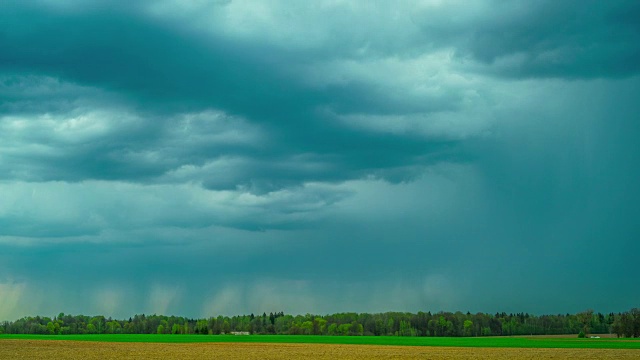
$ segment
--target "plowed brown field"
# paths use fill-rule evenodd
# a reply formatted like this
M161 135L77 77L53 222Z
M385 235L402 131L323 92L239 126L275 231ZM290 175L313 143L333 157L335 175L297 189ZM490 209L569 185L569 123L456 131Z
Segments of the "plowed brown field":
M177 344L155 343L124 343L38 340L0 340L0 359L131 359L309 359L410 359L415 358L439 360L443 359L610 359L615 360L638 359L640 354L639 350L585 349L533 349L511 348L477 348L353 345L313 344L234 343L203 343Z

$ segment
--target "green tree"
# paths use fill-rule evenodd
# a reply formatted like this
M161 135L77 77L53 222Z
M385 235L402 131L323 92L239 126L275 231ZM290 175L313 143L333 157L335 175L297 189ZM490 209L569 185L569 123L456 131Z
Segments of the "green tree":
M97 333L101 334L104 332L105 324L105 317L100 315L101 316L96 316L92 318L91 317L90 324L94 325L95 330L93 330Z
M313 333L313 322L311 321L305 321L300 325L300 329L301 329L303 334L305 335L309 335Z
M467 336L472 336L473 328L473 322L470 320L465 320L463 325L464 329L464 335Z
M439 336L444 336L448 335L448 333L452 326L452 322L447 320L442 314L439 318L438 323Z
M351 325L348 331L349 333L349 335L356 336L362 336L364 331L363 325L356 321L354 321L349 325Z
M207 320L201 319L196 322L196 331L198 334L207 335L209 332L208 328L208 324Z
M632 332L632 336L635 338L640 337L640 309L636 308L634 308L629 311L630 315L633 320Z
M589 309L582 312L576 314L576 316L582 328L582 333L583 331L586 337L590 334L591 323L593 318L593 313L595 312L591 309Z
M313 328L312 333L315 335L324 334L326 331L326 325L327 321L319 317L316 317L313 322Z
M338 330L337 328L339 334L344 336L349 335L349 332L352 326L352 324L342 324L338 326Z
M51 321L49 322L48 322L46 326L48 333L52 335L55 334L55 330L54 325Z
M106 323L107 331L108 333L113 334L120 333L121 331L121 326L119 322L115 320L111 321L109 321Z
M338 335L338 325L335 323L331 323L327 331L328 335Z
M61 328L62 330L60 323L62 322L58 321L55 321L53 325L54 325L54 333L58 335L61 334Z
M410 321L400 320L400 325L398 333L398 336L408 336L408 337L417 335L415 328L412 327Z
M158 325L157 330L157 334L164 334L164 326L162 325Z

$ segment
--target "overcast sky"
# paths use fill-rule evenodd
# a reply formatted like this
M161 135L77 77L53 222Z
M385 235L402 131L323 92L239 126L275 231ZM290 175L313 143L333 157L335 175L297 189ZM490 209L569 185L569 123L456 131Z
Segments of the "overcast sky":
M640 197L640 2L636 1L235 1L0 1L0 320L14 320L25 315L98 314L122 318L138 313L174 314L193 317L263 312L310 313L408 311L441 311L563 313L591 308L605 313L639 306Z

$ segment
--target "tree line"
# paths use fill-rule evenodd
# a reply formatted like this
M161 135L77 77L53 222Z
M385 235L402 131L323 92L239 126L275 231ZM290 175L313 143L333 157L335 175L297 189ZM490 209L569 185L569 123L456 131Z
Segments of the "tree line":
M291 315L280 312L259 315L221 316L198 319L159 315L136 315L128 319L120 320L99 316L72 315L61 313L53 318L44 316L27 317L11 322L7 321L0 324L0 334L121 334L194 334L209 335L230 334L234 332L246 332L254 334L331 335L366 336L446 336L450 337L479 336L541 335L607 333L615 334L619 337L640 337L640 309L635 308L626 312L603 314L589 310L574 314L543 315L539 316L526 313L508 314L504 312L495 314L451 312L420 312L416 313L392 312L371 314L365 313L340 313L328 315Z

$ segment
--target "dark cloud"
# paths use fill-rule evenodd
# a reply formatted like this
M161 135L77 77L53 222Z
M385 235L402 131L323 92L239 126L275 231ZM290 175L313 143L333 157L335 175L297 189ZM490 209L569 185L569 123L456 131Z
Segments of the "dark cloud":
M207 161L227 154L265 158L271 158L271 162L291 161L291 154L307 154L332 157L337 164L333 173L323 174L294 170L285 175L276 167L266 172L252 171L242 179L233 179L231 184L222 184L223 188L250 182L257 188L276 189L305 181L332 178L337 180L353 178L369 173L385 174L417 158L422 158L443 146L379 135L373 136L347 130L316 110L323 107L346 113L386 113L451 110L458 106L456 96L424 102L409 100L398 94L387 94L381 86L370 88L365 84L352 83L313 90L285 73L288 54L263 45L239 43L215 35L202 38L181 32L172 27L132 13L117 11L70 12L53 17L39 9L16 10L5 24L1 65L20 74L44 74L85 86L96 87L135 101L130 111L141 120L137 127L119 129L106 138L69 149L59 158L37 157L17 161L39 164L28 179L51 180L111 179L147 181L184 165L202 165ZM197 146L198 153L180 154L181 149L171 149L173 158L162 157L162 164L137 161L135 155L143 150L164 153L163 132L179 125L174 119L180 114L204 111L209 109L221 109L230 115L242 117L261 125L271 141L270 146L255 150L233 147ZM28 108L32 111L45 111L52 107L69 107L69 97L56 104L54 100L38 101L39 96L17 91L5 104L5 108ZM23 89L24 76L20 82L5 81L6 89ZM21 18L29 18L31 25L12 31ZM221 182L214 178L204 182L210 188ZM50 78L31 85L37 87L47 86ZM372 149L379 149L381 154L370 153ZM39 107L28 106L36 100ZM397 151L395 155L388 155L389 150ZM263 169L269 163L261 160Z
M464 4L445 12L445 16L438 12L429 12L415 17L426 37L444 46L454 44L457 55L461 58L479 62L481 70L500 76L534 78L542 77L578 79L582 78L627 77L637 74L640 70L640 47L637 41L640 25L636 19L640 16L640 9L636 1L614 1L610 2L592 1L575 1L508 2L496 1L468 6Z
M639 215L637 123L638 103L638 6L632 2L466 2L445 5L404 3L391 6L271 3L260 8L238 1L196 5L167 2L141 2L117 9L107 2L6 2L0 5L0 293L0 320L38 313L83 312L120 316L149 312L202 316L218 313L453 310L534 312L621 311L633 306L639 291L620 280L633 271Z

